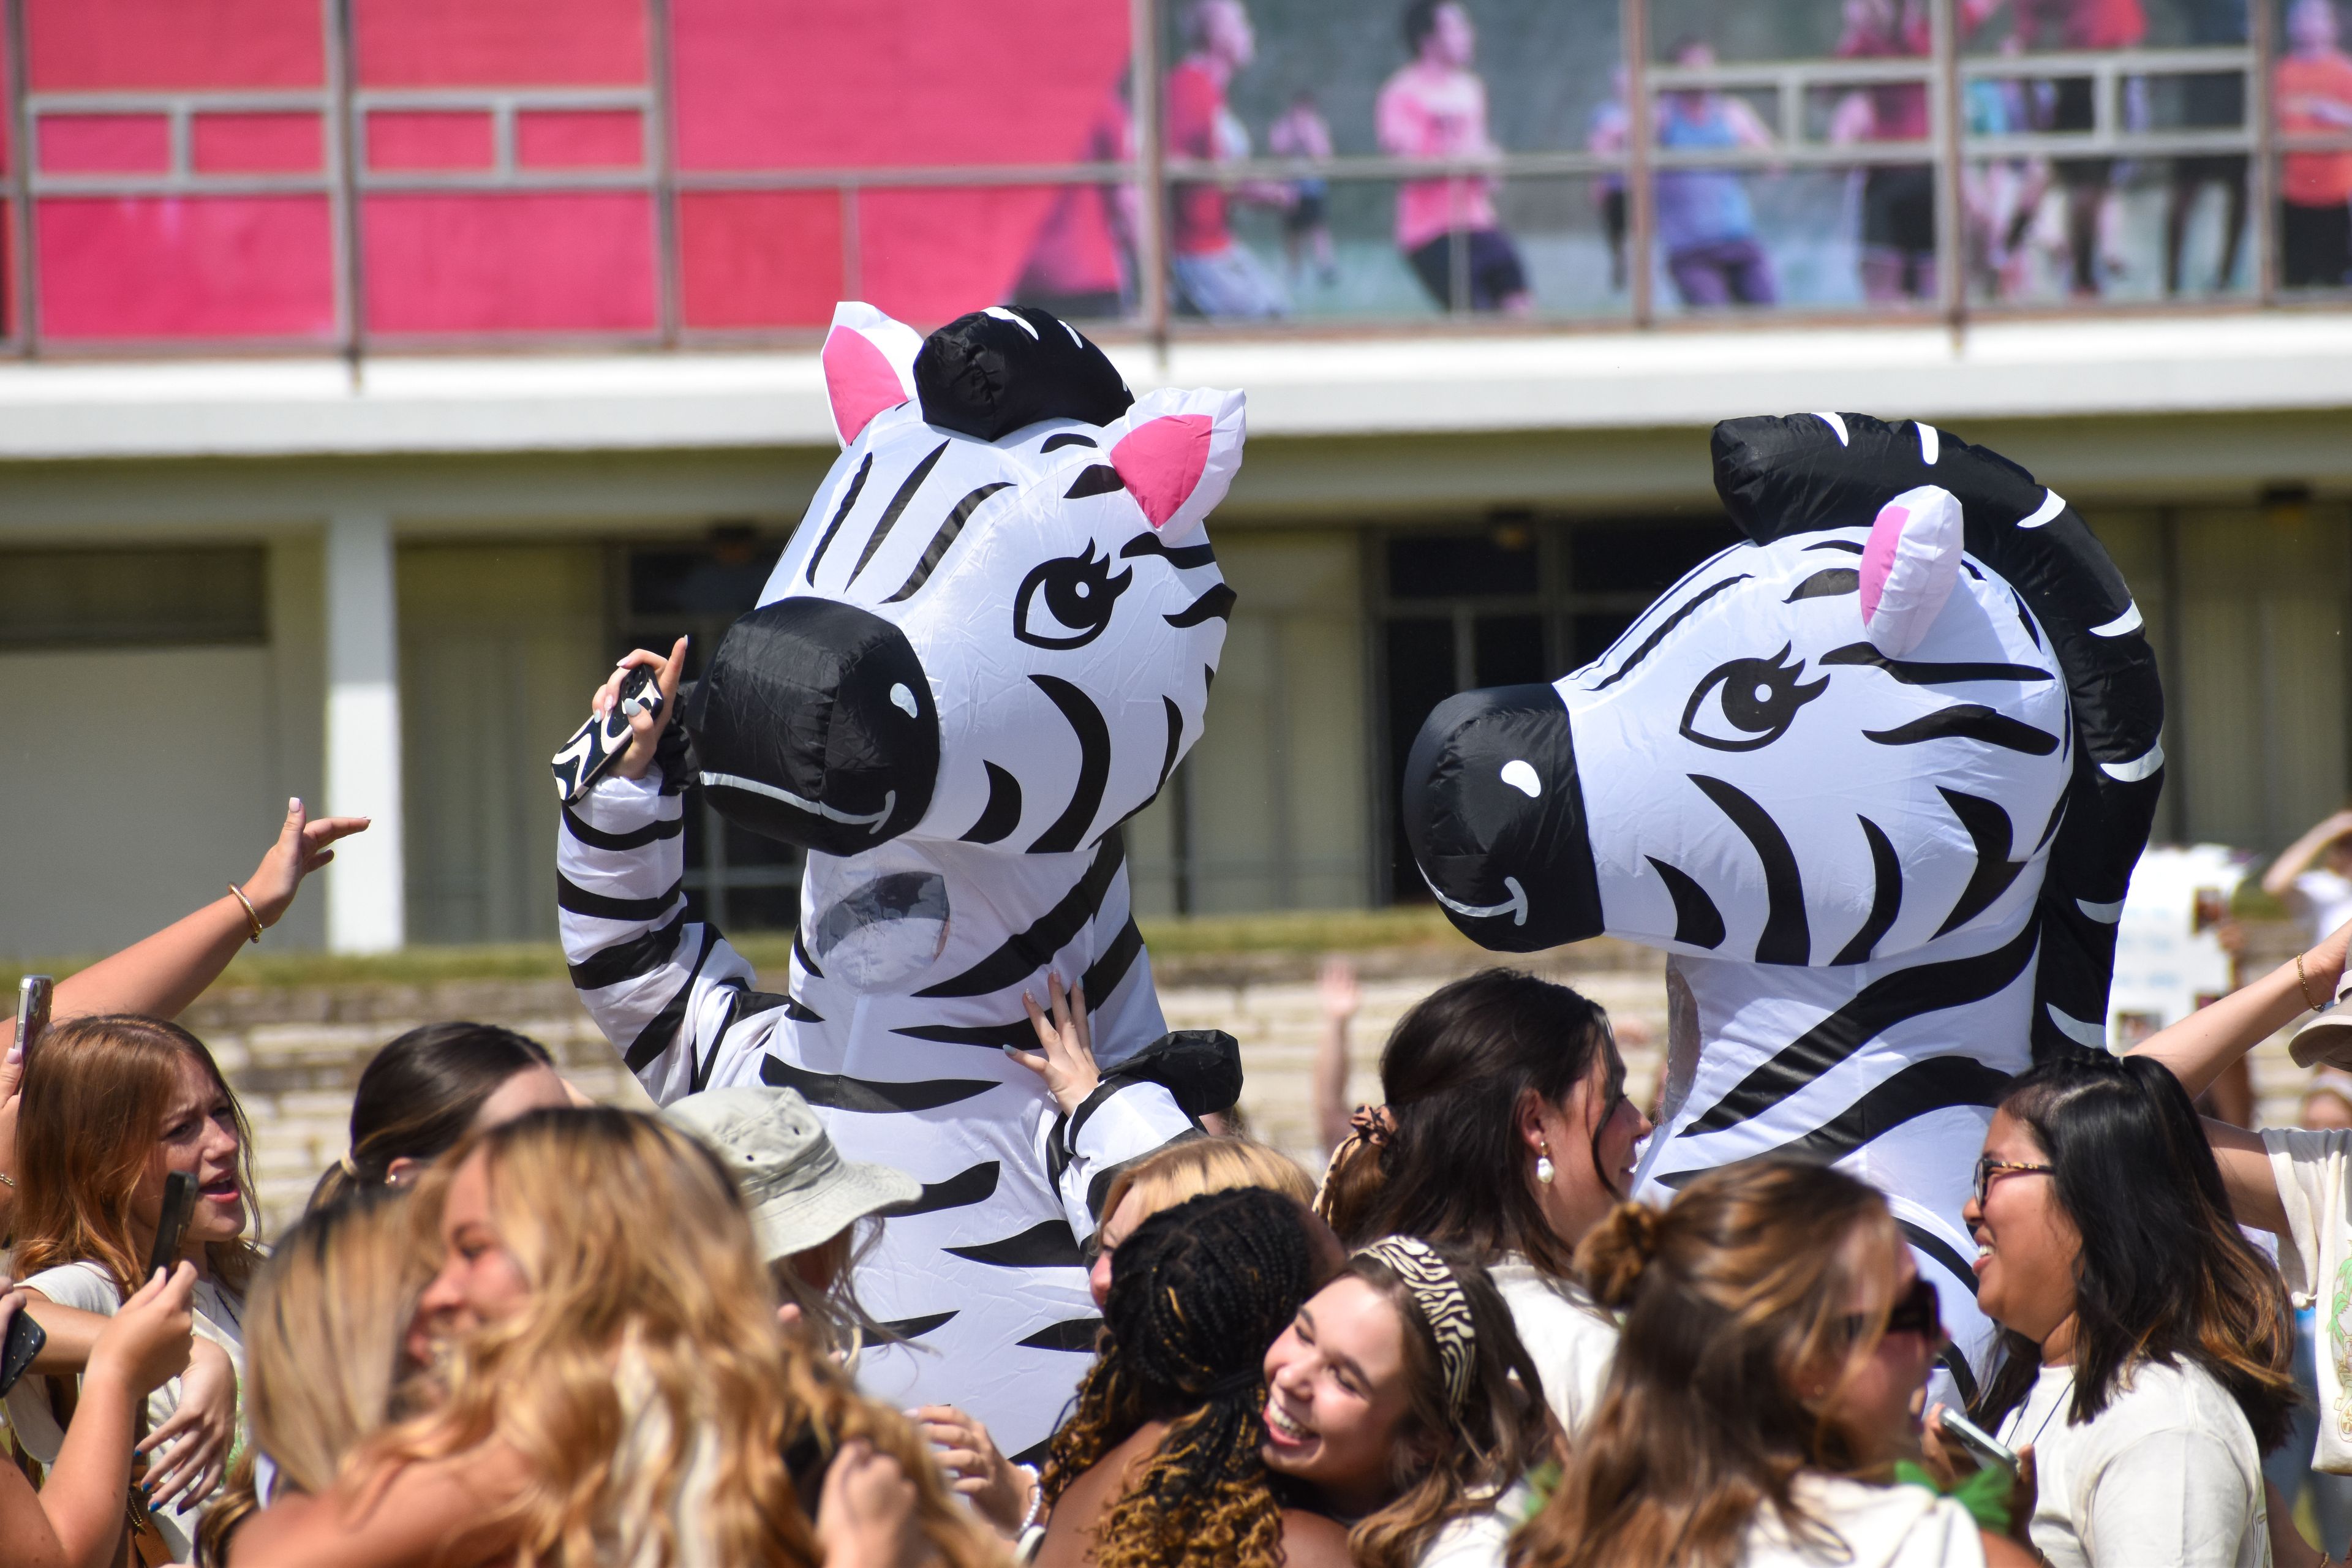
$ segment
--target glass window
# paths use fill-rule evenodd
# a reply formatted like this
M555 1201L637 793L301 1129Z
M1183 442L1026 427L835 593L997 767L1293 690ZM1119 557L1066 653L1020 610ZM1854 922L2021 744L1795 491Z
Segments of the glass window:
M31 651L70 647L252 644L268 640L266 551L257 546L130 550L12 550L0 553L0 647Z

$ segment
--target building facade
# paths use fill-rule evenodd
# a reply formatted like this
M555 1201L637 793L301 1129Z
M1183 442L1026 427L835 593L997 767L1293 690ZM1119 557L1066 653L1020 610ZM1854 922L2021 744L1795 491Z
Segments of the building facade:
M1704 6L1470 0L1489 144L1403 147L1382 130L1408 40L1302 5L824 5L815 0L6 0L5 335L0 364L0 688L18 695L0 763L10 827L0 951L64 956L128 941L248 871L290 795L377 820L294 914L293 941L350 950L551 938L555 805L544 763L618 652L689 633L707 647L751 599L835 453L814 336L836 298L858 294L922 327L1008 298L1054 302L1104 342L1131 383L1246 388L1252 440L1241 479L1210 527L1237 601L1204 739L1129 836L1139 910L1152 915L1378 905L1421 893L1397 839L1392 784L1421 715L1457 689L1554 677L1597 654L1657 591L1731 537L1707 481L1706 427L1731 415L1827 407L1928 420L2021 461L2078 506L2130 578L2166 669L2172 766L2158 835L2270 850L2342 802L2352 776L2352 319L2340 287L2307 286L2291 200L2331 146L2267 109L2281 16L2260 5L2234 40L2150 0L2141 38L1969 40L1939 5L1932 37L1851 48L1831 4L1746 7L1705 58L1681 46ZM1774 297L1727 311L1690 302L1673 247L1693 190L1743 197ZM789 851L690 817L694 887L724 925L788 925L798 878ZM2098 300L2067 297L2069 177L1988 208L1988 187L2047 172L2105 160ZM1917 170L1927 245L1903 289L1885 289L1884 173ZM1216 236L1281 291L1282 312L1236 320L1192 267ZM1692 149L1665 127L1737 98L1769 142ZM1978 254L1984 212L2022 216L2024 258ZM1207 142L1183 105L1223 72ZM2214 289L2166 287L2183 244ZM949 88L965 77L1021 88L965 104ZM1233 13L1256 24L1255 54L1236 65ZM2022 120L1969 119L2010 87ZM1507 245L1522 288L1477 264ZM2197 82L2236 84L2223 117ZM2087 122L2054 112L2085 82Z

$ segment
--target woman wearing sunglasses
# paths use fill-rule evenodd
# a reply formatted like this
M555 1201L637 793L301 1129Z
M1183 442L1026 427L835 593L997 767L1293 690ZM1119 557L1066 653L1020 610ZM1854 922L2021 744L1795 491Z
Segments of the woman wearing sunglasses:
M1984 1533L1960 1503L1921 1486L1890 1484L1897 1463L1920 1453L1918 1399L1943 1342L1934 1286L1920 1279L1901 1230L1877 1191L1834 1168L1763 1158L1697 1176L1663 1210L1621 1205L1581 1245L1576 1258L1601 1303L1624 1314L1621 1342L1601 1400L1547 1505L1511 1543L1512 1568L2021 1568L2032 1560L2017 1542Z
M1979 1305L2001 1326L2003 1356L1975 1413L2011 1450L2033 1450L2038 1490L2030 1529L2033 1544L2054 1568L2135 1568L2158 1563L2191 1568L2261 1568L2271 1561L2261 1453L2284 1437L2294 1399L2290 1318L2280 1276L2239 1232L2207 1137L2180 1083L2154 1059L2082 1052L2045 1060L2013 1080L1990 1127L1965 1217L1978 1243Z

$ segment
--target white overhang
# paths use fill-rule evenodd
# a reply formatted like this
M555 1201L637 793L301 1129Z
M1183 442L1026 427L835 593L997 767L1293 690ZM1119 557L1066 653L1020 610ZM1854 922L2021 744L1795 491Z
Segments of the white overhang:
M1132 385L1235 385L1249 392L1251 433L1257 438L1702 427L1723 416L1797 409L1867 409L1893 416L2036 418L2352 409L2352 312L2288 312L1995 321L1956 333L1942 325L1681 328L1649 331L1177 341L1163 357L1139 344L1112 349ZM357 374L339 358L0 364L0 460L829 447L833 435L813 352L371 357Z

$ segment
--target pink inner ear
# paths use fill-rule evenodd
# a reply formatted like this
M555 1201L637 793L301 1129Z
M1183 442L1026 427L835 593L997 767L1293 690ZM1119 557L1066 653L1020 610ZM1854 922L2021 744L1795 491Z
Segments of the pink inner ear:
M1859 580L1859 598L1862 619L1866 626L1874 615L1894 562L1904 527L1911 517L1908 509L1890 503L1878 513L1861 559Z
M1213 422L1206 416L1188 415L1154 418L1129 433L1115 445L1108 459L1154 528L1162 527L1181 507L1201 481L1209 459Z
M853 329L835 327L824 343L821 358L835 421L844 444L853 441L876 416L906 401L908 395L888 358L869 339Z

